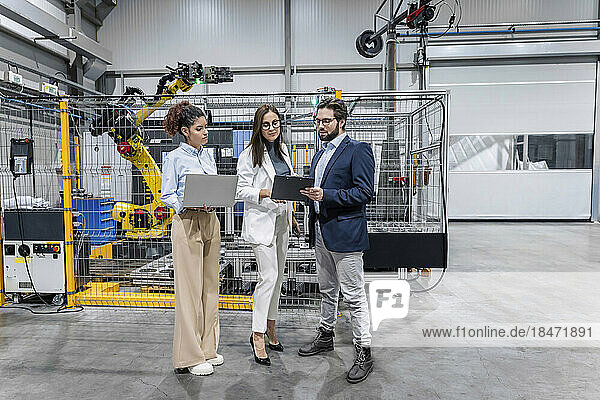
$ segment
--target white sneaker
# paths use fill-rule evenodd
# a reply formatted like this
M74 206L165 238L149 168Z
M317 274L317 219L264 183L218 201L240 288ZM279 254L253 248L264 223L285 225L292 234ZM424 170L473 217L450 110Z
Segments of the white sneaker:
M188 368L190 373L196 375L204 376L212 374L214 371L213 366L210 362L205 362L192 367Z
M224 359L222 355L218 354L217 355L215 358L213 358L206 360L209 363L214 366L218 366L223 364L224 363Z

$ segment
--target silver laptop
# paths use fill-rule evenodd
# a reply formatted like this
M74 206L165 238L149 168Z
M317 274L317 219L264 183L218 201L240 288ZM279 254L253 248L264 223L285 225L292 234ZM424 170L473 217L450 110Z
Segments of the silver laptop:
M227 176L223 175L190 174L186 176L186 181L184 193L183 206L187 208L196 208L205 205L215 207L233 207L235 203L235 199L238 175Z

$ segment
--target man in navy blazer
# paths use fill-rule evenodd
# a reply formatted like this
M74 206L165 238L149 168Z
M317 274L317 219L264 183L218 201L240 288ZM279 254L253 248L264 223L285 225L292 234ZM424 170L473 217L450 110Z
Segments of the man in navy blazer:
M317 335L313 341L298 350L300 356L309 356L332 350L338 300L340 290L350 311L356 355L354 364L347 374L347 380L353 384L366 379L373 367L371 352L370 316L364 287L363 252L369 248L366 214L366 205L374 197L374 157L369 144L351 139L344 131L348 115L346 104L340 99L325 99L318 105L315 125L324 147L316 153L311 164L310 174L315 180L315 186L301 191L309 199L309 239L315 249L319 287L322 296L320 325L317 330Z

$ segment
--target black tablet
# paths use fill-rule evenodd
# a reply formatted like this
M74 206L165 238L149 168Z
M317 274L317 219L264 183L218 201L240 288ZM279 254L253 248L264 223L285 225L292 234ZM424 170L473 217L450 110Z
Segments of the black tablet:
M308 198L300 193L300 189L304 189L309 187L313 187L314 183L314 178L301 177L295 176L287 176L275 175L271 198L277 200L303 201L302 202L308 201Z

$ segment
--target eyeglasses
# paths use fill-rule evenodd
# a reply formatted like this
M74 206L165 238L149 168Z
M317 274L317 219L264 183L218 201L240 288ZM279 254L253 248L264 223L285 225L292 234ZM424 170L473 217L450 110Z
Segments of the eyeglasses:
M275 120L271 122L273 123L265 122L264 121L261 125L262 129L267 130L271 129L271 127L275 129L280 127L281 122L279 121L281 120Z
M327 118L321 119L315 118L314 121L315 126L318 127L321 123L326 126L327 126L337 119L333 118Z

